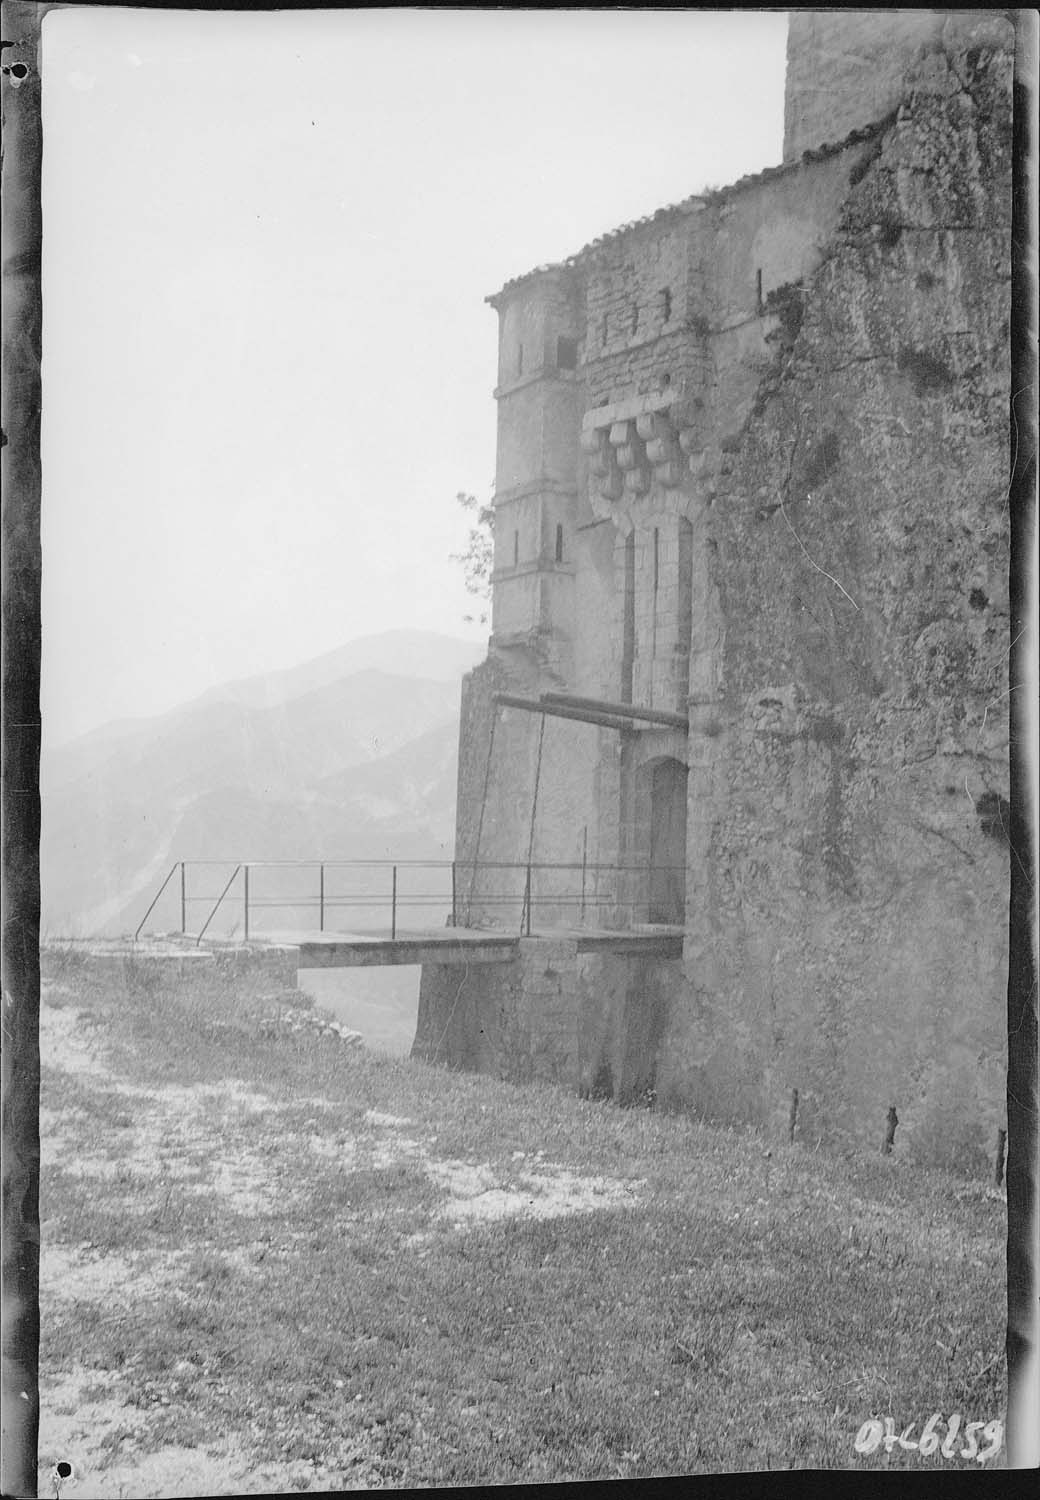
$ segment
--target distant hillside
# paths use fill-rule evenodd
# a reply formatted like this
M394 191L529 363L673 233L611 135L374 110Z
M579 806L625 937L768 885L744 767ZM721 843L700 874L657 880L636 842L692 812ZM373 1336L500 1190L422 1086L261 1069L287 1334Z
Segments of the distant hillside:
M230 684L160 717L108 726L45 756L41 770L43 801L43 931L54 934L97 934L132 930L169 865L177 859L263 860L450 857L453 833L460 678L483 651L470 643L413 632L397 632L350 644L296 670ZM370 663L400 661L404 656L433 674L391 673Z
M454 831L458 742L457 716L380 758L325 777L314 789L320 797L346 809L353 809L356 817L397 827L405 820L410 827L426 826L443 843L451 845Z
M361 638L294 668L235 681L207 691L198 701L230 701L257 707L267 707L292 700L308 692L365 671L457 684L464 673L486 656L486 642L473 642L428 632L399 630Z
M401 630L360 638L299 666L232 681L210 690L162 715L150 718L127 718L103 725L71 741L45 751L47 783L54 786L70 781L108 760L117 751L124 752L183 720L185 713L222 703L255 708L269 708L285 704L319 689L365 671L442 683L458 683L465 672L484 658L486 644L427 632Z

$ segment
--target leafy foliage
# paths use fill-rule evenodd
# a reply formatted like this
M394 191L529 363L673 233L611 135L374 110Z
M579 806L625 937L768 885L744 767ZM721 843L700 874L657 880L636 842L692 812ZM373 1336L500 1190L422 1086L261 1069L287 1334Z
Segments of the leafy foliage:
M481 601L481 611L478 617L480 624L487 623L491 591L491 576L493 564L493 507L491 503L481 503L474 495L459 491L456 497L457 503L473 518L464 552L452 554L450 559L462 565L466 591ZM474 616L466 615L467 624L473 621Z

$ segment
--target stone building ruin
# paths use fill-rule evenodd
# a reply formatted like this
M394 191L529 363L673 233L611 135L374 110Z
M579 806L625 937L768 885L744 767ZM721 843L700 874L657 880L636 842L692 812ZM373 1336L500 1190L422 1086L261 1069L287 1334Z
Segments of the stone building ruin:
M536 863L520 956L510 965L424 968L414 1054L519 1080L541 1077L628 1103L647 1096L722 1121L758 1125L809 1142L879 1148L891 1107L899 1113L898 1147L919 1160L973 1169L988 1159L1004 1111L1008 848L1006 843L1012 22L1001 11L792 12L782 164L605 234L565 261L518 276L488 300L500 319L492 629L488 656L463 685L456 857L465 872L467 925L514 921L494 872ZM673 936L672 950L581 951L581 927Z

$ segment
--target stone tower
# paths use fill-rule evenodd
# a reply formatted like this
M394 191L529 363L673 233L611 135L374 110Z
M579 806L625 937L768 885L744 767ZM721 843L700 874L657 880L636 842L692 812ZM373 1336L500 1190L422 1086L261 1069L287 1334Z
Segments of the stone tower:
M560 267L541 270L487 300L499 313L499 367L495 395L498 405L498 435L495 498L492 630L498 647L528 646L564 679L570 674L574 600L573 542L578 495L577 454L572 435L581 418L583 393L577 365L581 336L581 308L570 274Z
M727 187L692 196L600 237L563 262L515 278L489 299L500 320L493 627L488 657L463 687L456 849L465 925L525 928L520 958L479 976L424 970L416 1052L512 1077L539 1076L632 1100L645 1094L718 1118L786 1131L794 1089L805 1139L876 1146L890 1107L898 1107L902 1143L918 1159L983 1170L1004 1110L1007 846L1007 691L1012 22L1000 11L794 12L790 20L784 161Z

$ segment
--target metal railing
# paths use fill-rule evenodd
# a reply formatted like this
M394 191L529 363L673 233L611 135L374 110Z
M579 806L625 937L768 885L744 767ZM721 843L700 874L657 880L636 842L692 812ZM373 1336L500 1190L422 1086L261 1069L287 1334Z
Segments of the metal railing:
M529 936L533 929L592 926L623 930L639 923L682 925L685 870L680 866L593 863L585 857L575 862L422 860L266 861L195 860L174 862L133 934L137 941L173 882L178 904L170 912L181 934L200 943L210 930L246 942L259 934L264 917L276 911L289 918L279 931L313 931L316 915L318 932L357 931L357 922L382 914L376 925L396 940L401 922L422 912L425 930L442 925L511 928ZM214 889L202 892L197 887L215 873ZM197 910L200 922L197 932L189 919ZM342 920L349 911L356 920L345 928Z

